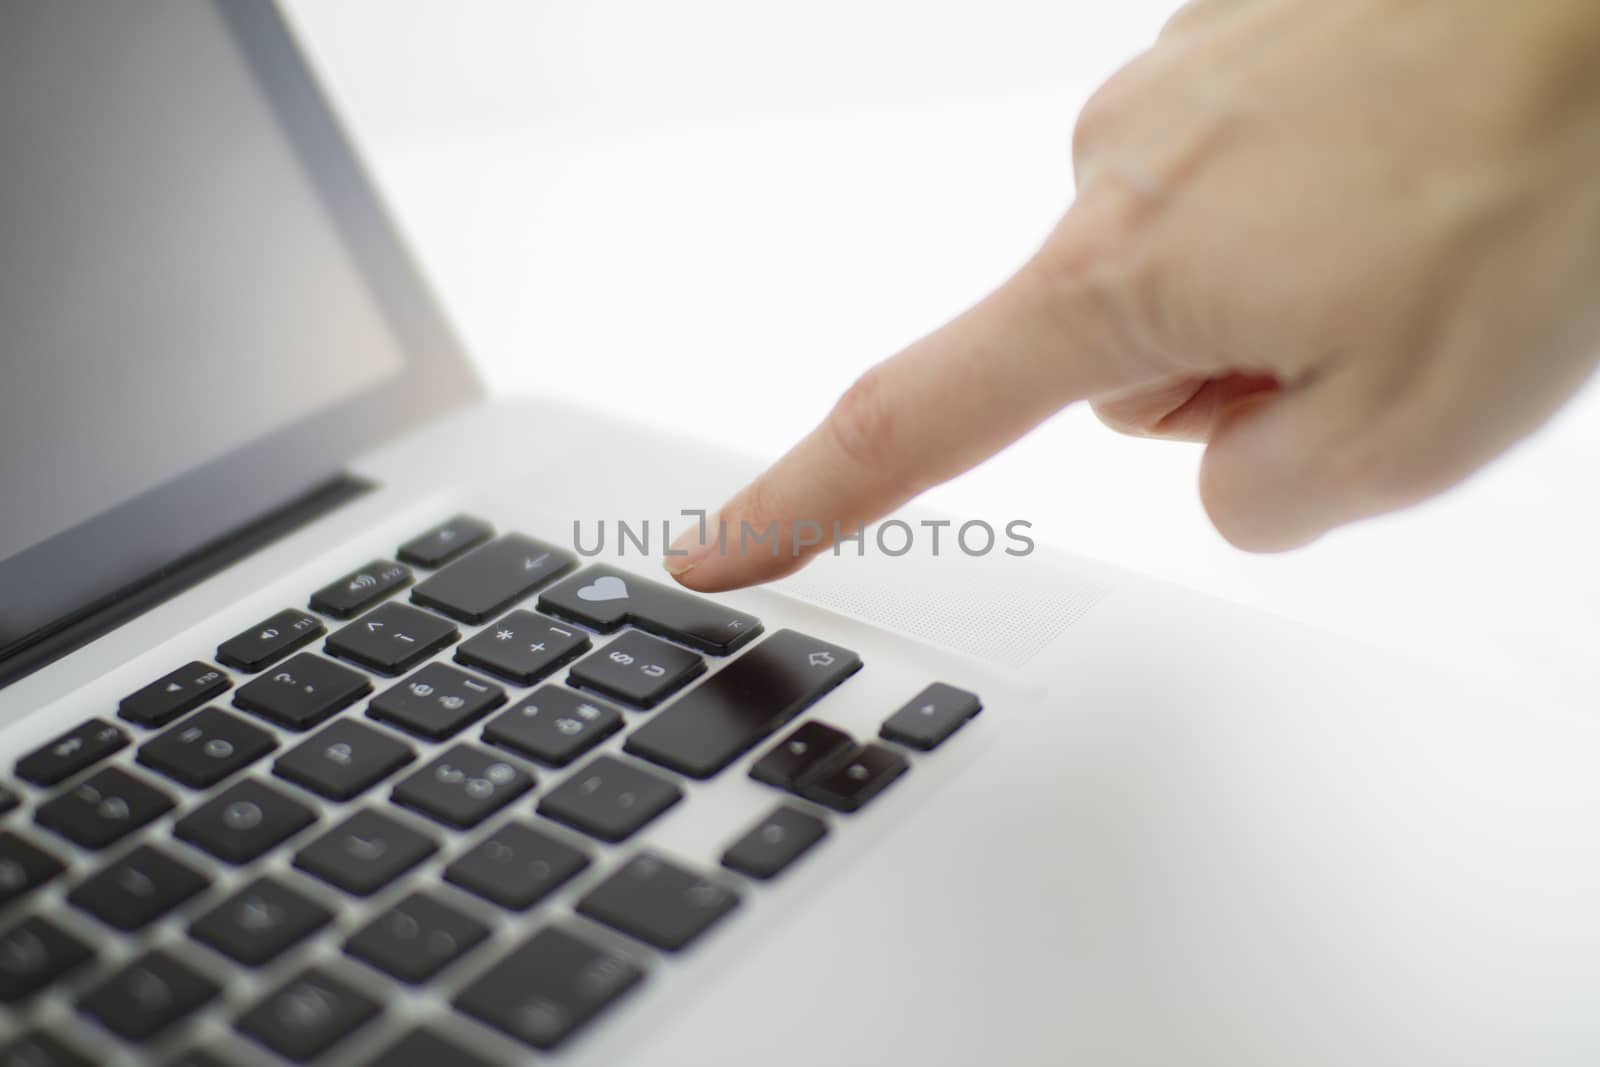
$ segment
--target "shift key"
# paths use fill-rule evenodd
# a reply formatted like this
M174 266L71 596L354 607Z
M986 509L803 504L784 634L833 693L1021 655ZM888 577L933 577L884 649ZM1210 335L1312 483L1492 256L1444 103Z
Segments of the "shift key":
M634 731L625 745L626 751L688 776L701 779L715 775L794 718L861 667L858 654L787 628L776 632Z

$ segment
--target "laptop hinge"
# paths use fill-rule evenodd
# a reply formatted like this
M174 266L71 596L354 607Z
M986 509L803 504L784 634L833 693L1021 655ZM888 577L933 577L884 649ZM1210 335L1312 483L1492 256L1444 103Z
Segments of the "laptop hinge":
M302 528L373 488L373 483L344 473L315 487L248 526L232 532L164 568L61 620L0 661L0 688L54 662L143 613L175 597L259 549Z

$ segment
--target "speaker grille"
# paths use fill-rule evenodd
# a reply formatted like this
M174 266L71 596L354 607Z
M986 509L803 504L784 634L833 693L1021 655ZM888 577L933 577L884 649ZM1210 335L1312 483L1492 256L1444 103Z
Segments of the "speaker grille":
M1029 563L1026 559L941 560L895 566L909 561L883 560L866 567L857 559L824 557L802 572L778 584L778 589L821 607L937 645L1013 668L1022 667L1103 598L1108 588Z

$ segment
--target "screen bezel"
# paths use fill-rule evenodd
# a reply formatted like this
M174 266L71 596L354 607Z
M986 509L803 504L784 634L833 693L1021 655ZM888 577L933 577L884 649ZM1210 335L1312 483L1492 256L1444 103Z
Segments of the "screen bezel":
M387 213L276 4L249 0L212 0L217 11L398 340L403 364L397 372L352 398L316 412L0 562L0 676L7 660L152 582L210 545L230 540L259 520L336 477L356 455L482 395L481 387L461 345ZM217 397L219 403L248 402L248 397ZM172 432L182 433L181 419L173 420Z

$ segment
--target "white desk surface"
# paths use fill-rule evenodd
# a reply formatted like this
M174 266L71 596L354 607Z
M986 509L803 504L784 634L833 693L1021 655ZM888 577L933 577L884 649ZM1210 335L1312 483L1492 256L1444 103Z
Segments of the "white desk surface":
M554 393L771 457L808 429L858 372L976 299L1029 253L1072 196L1068 142L1075 112L1096 84L1155 34L1172 0L990 0L957 4L907 0L816 0L800 7L735 0L679 2L300 0L292 5L301 32L491 386L498 391ZM1537 672L1589 693L1600 675L1600 391L1593 385L1546 430L1461 489L1427 506L1339 533L1299 553L1263 559L1236 553L1209 528L1195 492L1196 449L1116 437L1084 410L1070 410L997 460L930 495L929 504L967 518L1031 520L1039 540L1340 631L1435 657Z

